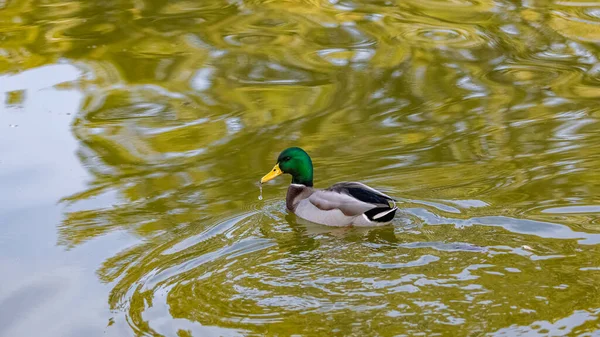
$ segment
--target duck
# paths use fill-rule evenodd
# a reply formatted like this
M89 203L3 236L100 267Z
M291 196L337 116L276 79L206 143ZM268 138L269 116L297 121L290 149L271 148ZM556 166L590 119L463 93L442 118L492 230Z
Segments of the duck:
M321 225L341 227L351 226L364 227L383 226L391 223L398 208L395 199L371 187L359 182L343 182L337 183L326 189L317 189L313 187L313 166L311 158L306 151L298 147L291 147L282 151L277 158L277 162L273 169L259 180L261 185L278 177L283 174L290 174L292 179L287 191L286 200L286 209L304 220Z

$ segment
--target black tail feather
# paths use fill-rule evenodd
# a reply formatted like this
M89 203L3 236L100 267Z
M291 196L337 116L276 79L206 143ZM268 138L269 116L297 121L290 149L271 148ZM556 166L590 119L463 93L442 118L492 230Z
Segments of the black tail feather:
M388 207L376 207L364 213L370 221L377 222L390 222L395 216L396 211L397 209L396 207L392 208ZM377 217L378 214L384 213L386 212L390 212L380 217Z

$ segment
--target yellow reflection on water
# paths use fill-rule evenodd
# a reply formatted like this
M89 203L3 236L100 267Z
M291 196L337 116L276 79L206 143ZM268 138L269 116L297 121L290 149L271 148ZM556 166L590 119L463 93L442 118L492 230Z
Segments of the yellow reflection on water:
M581 334L597 330L600 298L597 293L599 245L598 210L598 128L600 4L589 2L434 1L183 1L45 2L16 0L0 2L0 94L7 127L38 90L76 91L85 98L64 98L78 107L71 126L78 159L89 175L85 188L62 194L63 219L57 227L59 246L75 253L96 243L118 244L115 233L137 238L97 265L87 265L107 287L106 299L111 311L106 331L117 334L178 336L271 334L336 335L448 335ZM403 209L391 227L372 229L331 229L300 222L284 209L285 178L264 187L264 200L257 200L256 180L273 165L278 152L289 146L302 146L312 155L317 187L357 179L398 197ZM47 65L58 80L15 86L10 79ZM75 78L64 75L75 68L82 73Z

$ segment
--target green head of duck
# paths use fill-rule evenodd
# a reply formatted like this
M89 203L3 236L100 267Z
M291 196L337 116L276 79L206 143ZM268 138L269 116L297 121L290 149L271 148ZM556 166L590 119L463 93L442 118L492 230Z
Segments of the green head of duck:
M280 153L275 166L270 172L261 179L261 184L271 180L284 173L292 175L292 184L301 184L307 186L313 186L313 165L310 156L302 149L298 147L292 147L286 149Z

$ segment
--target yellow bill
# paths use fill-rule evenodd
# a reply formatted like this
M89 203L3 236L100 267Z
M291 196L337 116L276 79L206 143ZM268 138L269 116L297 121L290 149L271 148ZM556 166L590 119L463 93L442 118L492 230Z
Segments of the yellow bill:
M276 164L274 168L267 174L263 177L262 178L260 182L262 184L271 180L282 174L284 174L283 173L279 167L279 164Z

